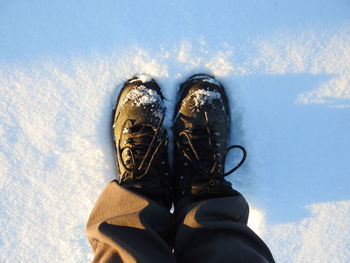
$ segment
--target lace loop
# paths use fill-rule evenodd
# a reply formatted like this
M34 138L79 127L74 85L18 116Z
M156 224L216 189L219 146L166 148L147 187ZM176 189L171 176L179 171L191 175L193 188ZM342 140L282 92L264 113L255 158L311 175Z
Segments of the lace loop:
M183 136L186 139L179 142L179 145L182 150L183 155L189 162L193 163L192 168L200 174L214 175L216 168L223 172L223 176L226 176L232 173L242 166L246 159L247 153L244 147L240 145L232 145L227 148L224 152L222 160L222 163L220 162L221 156L220 152L215 152L211 151L217 147L221 147L221 144L217 142L215 137L219 137L220 133L216 131L212 132L213 128L209 125L209 121L207 112L205 110L204 114L205 118L205 125L194 129L186 128L183 131L179 132L179 138ZM194 139L198 140L202 140L204 137L207 141L208 145L208 150L213 152L207 154L209 156L212 154L213 165L207 170L200 156L200 149L196 149L192 140ZM221 169L226 160L227 154L233 149L240 149L243 154L242 158L237 165L227 172L226 173ZM183 121L186 121L185 117ZM205 163L208 160L204 160ZM185 161L185 166L187 166L186 163Z
M242 158L238 164L230 170L228 172L224 173L224 176L226 176L233 173L235 171L242 166L243 163L245 162L247 155L246 149L243 146L239 145L230 145L225 151L224 158L224 162L230 150L238 148L239 149L243 152L243 154Z

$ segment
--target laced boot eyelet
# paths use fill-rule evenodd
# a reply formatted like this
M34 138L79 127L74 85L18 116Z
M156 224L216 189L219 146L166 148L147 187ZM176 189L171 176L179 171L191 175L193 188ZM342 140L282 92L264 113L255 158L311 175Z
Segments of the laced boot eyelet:
M212 187L215 185L215 180L213 179L212 178L209 182L209 186Z

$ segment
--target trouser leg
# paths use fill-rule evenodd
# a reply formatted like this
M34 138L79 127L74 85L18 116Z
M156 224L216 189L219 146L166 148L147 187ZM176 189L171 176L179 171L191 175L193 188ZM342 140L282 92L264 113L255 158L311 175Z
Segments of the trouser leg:
M249 207L243 196L237 192L237 195L232 197L216 198L211 199L194 203L189 206L180 213L177 220L179 225L175 240L175 253L177 262L189 262L193 263L200 262L208 262L212 263L219 262L233 262L237 263L262 262L274 262L271 252L263 241L246 225L249 212Z
M93 262L176 262L167 242L170 239L169 234L173 226L173 217L171 213L155 202L147 198L125 189L119 185L116 181L112 181L106 187L100 196L93 209L88 221L86 230L89 241L95 254Z

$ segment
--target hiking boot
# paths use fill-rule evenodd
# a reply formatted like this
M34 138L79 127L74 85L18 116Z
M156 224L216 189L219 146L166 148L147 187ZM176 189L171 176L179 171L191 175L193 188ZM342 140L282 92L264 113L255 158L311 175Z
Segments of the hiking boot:
M152 79L147 79L143 76L139 78L135 77L126 82L120 93L115 111L113 128L113 132L117 157L119 177L118 180L119 184L126 188L144 195L159 203L169 209L172 201L169 180L169 170L167 150L168 139L166 130L163 125L165 110L165 106L163 102L163 96L157 83Z
M174 166L175 170L174 187L174 202L176 203L181 199L185 198L189 202L216 197L221 197L237 195L236 191L232 189L230 182L226 181L224 177L233 172L241 166L245 160L246 156L246 152L244 148L238 145L228 146L230 131L230 114L228 100L223 87L214 77L203 74L192 75L185 83L180 86L179 97L175 108L173 129L174 137ZM232 169L225 173L224 169L225 159L228 151L234 148L238 148L242 150L243 154L242 160Z

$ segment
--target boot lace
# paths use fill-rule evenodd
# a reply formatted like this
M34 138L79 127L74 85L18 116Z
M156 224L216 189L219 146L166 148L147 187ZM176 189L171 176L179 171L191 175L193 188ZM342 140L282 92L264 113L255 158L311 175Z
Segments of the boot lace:
M217 148L222 146L217 142L221 134L213 129L214 125L209 125L208 114L204 111L205 119L205 124L202 126L197 125L194 128L192 124L179 133L180 138L182 135L185 139L180 144L184 156L188 162L192 163L191 167L200 175L202 176L206 174L211 178L224 177L232 173L242 166L246 159L247 153L244 147L239 145L232 145L226 148L222 157ZM224 172L223 164L224 164L228 153L234 149L240 149L243 154L241 160L230 170L228 172ZM183 165L188 166L187 161ZM197 145L197 148L194 146Z
M134 179L141 179L148 173L158 153L167 145L168 141L166 137L161 133L161 129L164 118L164 113L157 126L143 123L138 123L134 120L126 120L121 130L121 133L127 133L127 138L124 142L124 146L119 151L118 157L119 163L125 171L121 176L119 180L121 183L131 178ZM120 145L120 140L117 144Z

